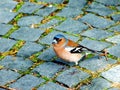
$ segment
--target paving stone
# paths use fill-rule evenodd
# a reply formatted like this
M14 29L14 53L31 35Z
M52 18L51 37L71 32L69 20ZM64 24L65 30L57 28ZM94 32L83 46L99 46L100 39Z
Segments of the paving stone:
M67 6L72 8L76 8L81 9L84 7L85 7L86 3L87 4L86 0L79 0L73 1L75 0L69 0L69 2Z
M18 24L20 26L29 26L29 27L33 24L39 24L43 18L44 17L36 16L24 16L26 17L21 17L23 18L19 19Z
M113 46L107 49L108 52L113 55L120 58L120 44L119 44L115 46Z
M69 17L67 18L71 17L72 17L72 18L77 16L81 14L83 14L83 10L82 12L81 9L77 8L78 9L70 7L66 7L60 11L57 15L58 16L65 17Z
M0 90L5 90L7 89L0 88Z
M120 1L118 0L110 0L112 1L106 0L94 0L96 1L109 6L110 5L116 6L120 4Z
M84 39L79 43L82 45L94 50L100 51L107 47L111 45L111 44L104 42L103 42L92 40L86 38Z
M14 9L18 3L19 2L16 2L12 0L1 0L0 5L0 9L4 10L5 11L9 11Z
M77 34L88 28L88 26L78 21L73 20L73 19L70 18L68 19L61 24L55 27L55 29L57 29L63 31L69 32L72 33L76 33Z
M18 56L27 57L31 56L31 55L36 53L43 49L43 46L42 45L30 42L26 42L26 44L19 50L17 54Z
M110 32L109 32L99 29L91 29L93 30L88 30L84 32L80 35L85 36L92 38L100 40L110 36L114 34Z
M38 90L66 90L66 88L57 84L52 82L48 82L48 83L38 88Z
M42 52L43 53L39 55L38 58L45 61L51 61L52 58L56 56L55 52L54 52L53 48L50 48L46 50Z
M43 30L30 28L26 27L22 27L20 28L16 31L13 33L12 33L10 37L16 39L28 41L37 41L35 40L39 39L40 35L44 32Z
M106 7L103 5L99 3L95 2L93 2L90 6L89 4L89 9L88 7L87 11L90 12L96 13L102 16L106 16L111 14L115 11L111 9Z
M97 28L101 28L102 29L110 26L115 23L114 22L114 21L109 20L102 18L99 17L93 14L88 14L84 16L80 19L78 20L85 22L86 22Z
M117 36L114 36L105 40L109 41L108 42L116 43L120 44L120 35L115 35Z
M14 13L7 11L0 11L0 23L7 23L11 21L17 14L18 13Z
M90 75L82 71L75 68L70 68L70 69L63 72L56 78L57 81L63 83L68 86L71 87L75 86L76 85L83 80L84 80L90 76Z
M117 82L120 83L120 65L116 66L108 70L109 71L102 72L101 76L102 76L107 79L113 82Z
M1 75L0 80L0 86L4 85L16 79L20 76L18 73L8 70L0 70L0 77Z
M59 4L63 2L63 0L36 0L39 2L40 1L50 3L54 3Z
M112 16L112 19L115 21L120 21L120 14L116 14Z
M21 78L17 80L17 81L10 85L10 87L18 90L33 90L31 89L38 85L44 82L45 81L41 78L38 78L31 75L26 75Z
M105 57L100 57L99 59L96 55L96 57L93 57L89 59L83 61L79 63L79 66L83 67L92 71L97 71L103 69L107 67L107 65L116 63L118 61L108 58L108 61L106 61Z
M34 69L33 68L33 72L38 73L43 76L45 76L49 78L51 78L55 76L57 72L58 72L65 68L65 66L56 64L51 62L46 62L38 66Z
M43 7L43 5L38 4L40 5L28 2L25 2L23 6L20 8L19 12L31 14L36 10Z
M12 25L2 24L0 24L0 35L3 35L7 33L12 27Z
M80 38L73 36L60 32L56 31L54 31L50 33L46 36L40 40L38 41L41 43L48 44L52 44L53 37L58 34L62 34L63 35L67 37L65 38L68 38L74 41L76 41Z
M120 12L120 6L117 6L117 8Z
M21 57L20 57L7 56L2 60L0 61L0 65L8 69L16 70L19 71L17 70L24 71L28 69L28 68L32 66L33 62L28 59L25 59Z
M11 47L12 49L12 46L17 42L15 41L10 39L0 38L0 52L4 52L10 50Z
M92 80L91 84L86 86L87 85L80 87L80 90L109 90L107 89L111 87L111 83L106 80L102 78L96 78Z
M116 25L118 26L111 27L110 30L115 31L116 31L120 32L120 25Z
M53 7L48 7L40 9L34 14L36 14L40 16L44 16L42 17L47 16L51 13L56 10L56 8L52 6Z
M60 21L61 23L61 20L53 19L48 22L39 26L39 28L44 29L50 28L57 25Z

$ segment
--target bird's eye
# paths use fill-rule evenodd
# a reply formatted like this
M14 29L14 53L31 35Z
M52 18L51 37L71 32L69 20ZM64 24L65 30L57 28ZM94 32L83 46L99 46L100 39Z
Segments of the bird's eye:
M59 42L63 40L61 39L58 40Z

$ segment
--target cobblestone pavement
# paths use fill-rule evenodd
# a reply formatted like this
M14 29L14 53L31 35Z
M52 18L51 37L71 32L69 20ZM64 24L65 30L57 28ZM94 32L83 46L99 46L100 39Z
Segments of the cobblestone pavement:
M120 0L0 0L0 90L120 90ZM106 61L104 57L98 58L96 54L90 54L82 61L80 61L78 66L74 65L74 63L69 63L57 58L51 46L52 39L54 35L59 33L64 34L69 38L91 49L96 50L101 50L105 49L109 52L108 57L108 61Z

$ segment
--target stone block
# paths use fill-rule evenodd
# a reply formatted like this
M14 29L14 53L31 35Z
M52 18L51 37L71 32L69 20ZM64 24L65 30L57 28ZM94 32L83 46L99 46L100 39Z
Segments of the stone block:
M76 85L82 81L88 78L90 75L85 72L82 71L75 68L71 68L67 70L66 70L59 75L56 79L57 81L66 85L69 87L72 87Z
M0 52L4 52L9 51L16 42L16 41L10 39L0 38Z
M2 60L0 61L0 65L4 67L5 68L18 71L20 70L21 71L25 71L26 70L33 65L33 62L31 60L22 58L23 57L15 57L11 56L7 56Z
M70 18L68 19L61 24L55 27L55 29L68 32L71 33L76 33L77 34L88 28L88 26L78 21L74 20Z
M110 81L115 82L116 82L120 83L120 65L116 66L108 70L109 71L102 72L101 76L102 76Z
M38 85L44 82L45 81L41 78L38 78L31 75L26 75L22 77L15 82L10 85L10 87L18 90L33 90L31 89Z
M29 16L21 17L23 18L19 19L18 24L20 26L26 26L31 27L31 25L35 24L39 24L43 18L44 17L37 16L33 15L35 16Z
M0 35L5 35L12 27L12 25L0 24Z
M26 27L22 27L20 28L14 32L12 33L10 37L15 39L29 41L34 41L38 40L41 35L44 31L39 29L35 29Z
M27 57L31 56L31 55L36 53L43 49L43 46L42 45L30 42L26 42L26 44L18 51L17 56Z
M89 23L91 25L94 27L102 29L106 28L114 24L114 21L108 20L97 16L93 14L90 14L90 13L86 15L79 19L80 21Z
M33 68L33 72L38 73L43 76L45 76L49 78L51 78L55 76L57 72L58 72L65 68L65 66L56 64L51 62L48 62L44 63L38 66L34 69Z
M92 38L100 40L108 37L114 34L110 32L109 32L99 29L91 29L93 30L88 30L84 32L80 35L85 36Z
M10 70L0 70L0 86L2 86L13 81L14 80L15 80L21 75L17 73Z
M89 59L81 61L79 64L79 66L80 66L92 71L96 71L101 70L107 67L107 65L113 64L117 62L118 61L111 59L109 57L107 62L104 56L103 58L102 55L99 59L96 55L96 57L93 57Z

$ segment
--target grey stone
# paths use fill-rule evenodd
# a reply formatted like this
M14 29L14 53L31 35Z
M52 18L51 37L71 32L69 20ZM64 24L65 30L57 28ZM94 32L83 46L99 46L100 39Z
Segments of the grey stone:
M55 29L57 29L63 31L69 32L72 33L77 33L75 34L79 33L88 28L88 26L78 21L74 20L70 18L68 19L61 24L55 27Z
M116 26L112 27L108 30L116 31L120 32L120 25L118 25Z
M112 19L115 21L120 21L120 14L116 14L112 16Z
M39 28L43 29L47 29L55 26L60 22L61 22L61 20L53 19L48 22L39 26Z
M115 35L117 36L114 36L105 40L109 41L108 42L116 43L120 44L120 35Z
M40 40L38 41L44 44L52 44L53 37L58 34L61 34L65 36L65 37L74 41L76 41L80 38L73 36L60 32L56 31L54 31L50 33L46 36Z
M10 11L14 9L18 3L18 2L11 0L1 0L0 7L1 10L6 11Z
M84 6L88 3L87 2L86 0L79 0L73 1L75 0L69 0L69 2L67 6L73 8L75 8L74 11L76 8L81 9L84 7L86 7Z
M91 13L88 14L84 16L80 19L79 20L83 22L86 22L97 28L102 28L100 29L106 28L114 24L114 21L109 20L102 18L99 17L93 14L89 14Z
M12 48L12 46L17 42L15 41L10 39L0 38L0 52L3 52L11 50L9 49Z
M12 33L10 37L15 39L29 41L36 41L38 38L39 40L39 38L44 31L39 29L35 29L26 27L22 27L20 28L16 31L13 33Z
M102 55L100 58L96 57L93 57L89 59L82 61L79 63L79 66L83 67L92 71L96 71L101 70L107 67L107 65L113 64L117 62L118 61L111 59L109 57L107 62L104 56L103 58Z
M0 90L5 90L7 89L0 88Z
M111 83L106 80L102 78L97 78L93 79L90 85L80 87L80 90L107 90L105 89L109 90L108 89L109 88L111 87Z
M0 65L8 69L10 69L18 71L18 70L23 71L27 70L28 68L32 66L33 62L28 59L25 59L21 57L17 57L7 56L2 60L0 61Z
M113 55L120 58L120 44L119 44L115 46L113 46L107 49L108 52Z
M106 7L103 5L99 3L95 2L93 2L89 7L87 10L89 12L97 13L98 14L102 16L106 16L111 14L115 11L111 9L107 7Z
M120 12L120 6L117 6L117 8Z
M0 24L0 35L3 35L7 33L12 27L12 25Z
M10 85L10 87L15 89L22 90L33 90L31 89L38 85L44 82L45 81L41 78L38 78L31 75L26 75L22 77L15 82Z
M24 16L26 17L21 17L23 18L19 19L18 24L20 26L29 26L29 27L33 24L39 24L43 18L44 17L36 16Z
M66 88L57 84L52 82L48 82L48 83L38 88L38 90L66 90Z
M119 90L119 88L110 88L107 90Z
M54 53L53 48L50 48L46 50L42 52L43 53L39 55L38 58L45 61L51 61L52 58L56 56L55 51Z
M33 72L38 73L43 76L45 76L49 78L51 78L55 76L57 72L58 72L65 68L65 66L59 65L51 62L48 62L44 63L38 66L34 69L33 68Z
M76 85L82 81L88 78L90 75L82 71L75 68L71 68L61 73L56 79L57 81L63 83L68 86L71 87L75 86Z
M82 45L90 49L97 50L95 51L100 51L107 47L111 45L111 44L104 42L103 42L92 40L86 38L84 39L80 42L80 45Z
M10 70L0 70L0 86L2 86L16 79L20 76L19 74Z
M35 11L38 10L38 9L43 7L44 6L39 4L38 6L38 4L28 3L30 2L25 2L23 6L20 8L19 12L31 14Z
M17 14L18 13L14 13L7 11L0 11L0 23L7 23L11 21Z
M119 82L120 84L120 65L116 66L108 70L109 71L102 72L101 76L102 76L107 79L113 82Z
M54 3L59 4L63 2L63 0L36 0L39 2L40 1L48 3Z
M120 1L118 0L110 0L112 1L106 0L94 0L96 1L109 6L110 5L116 6L120 4Z
M92 38L100 40L110 36L114 34L110 32L109 32L99 29L91 29L93 30L88 30L84 32L80 35L85 36Z
M45 17L43 16L47 16L51 13L56 10L56 8L52 6L53 7L47 7L40 9L36 12L37 15L41 16Z
M26 44L19 50L17 54L18 56L27 57L31 56L31 55L36 53L43 49L43 46L42 45L30 42L26 42Z
M77 16L83 13L84 12L80 10L82 9L76 8L78 9L70 7L65 7L65 8L61 10L62 11L58 13L57 16L65 17L69 17L67 18L71 17L72 18Z

